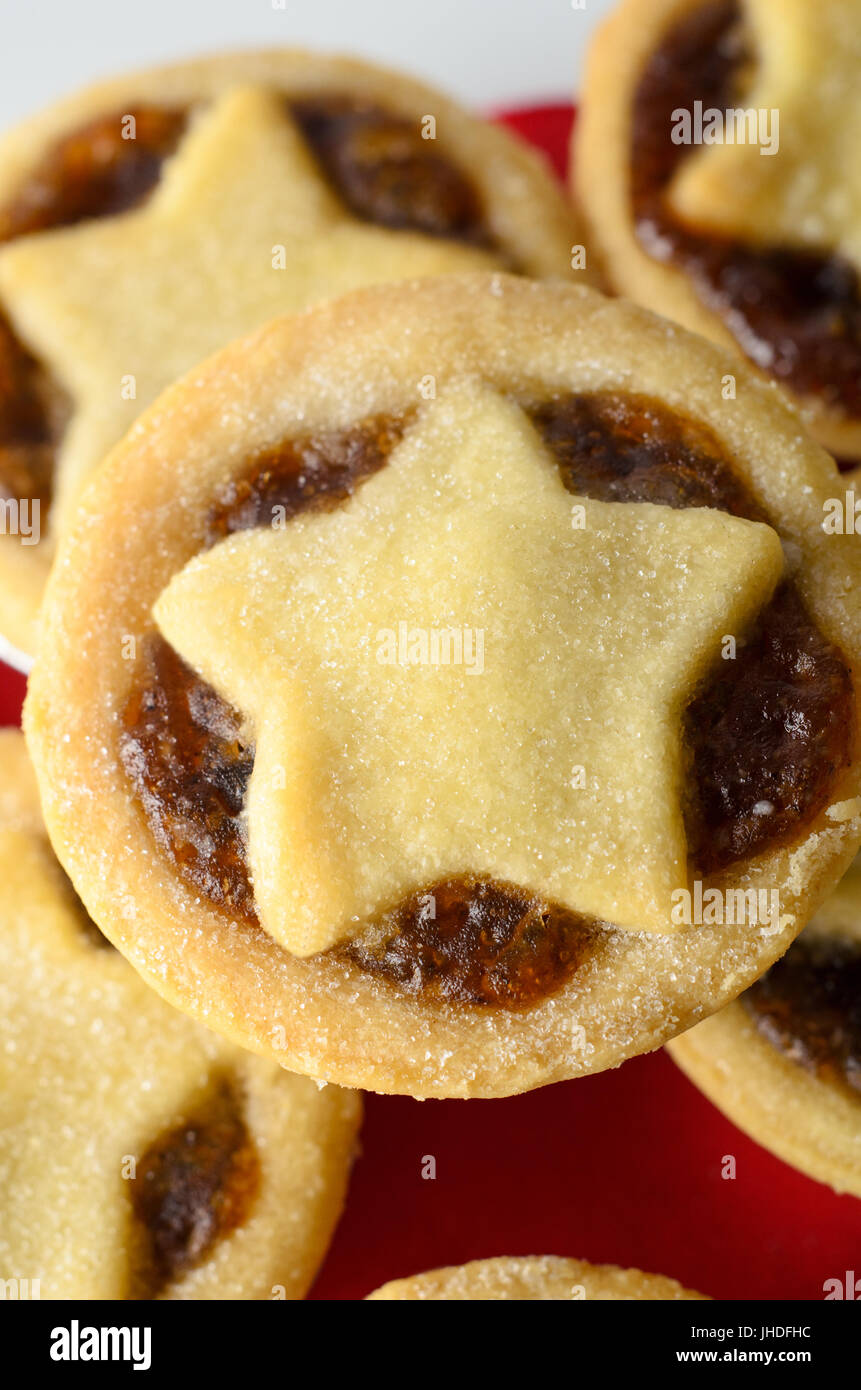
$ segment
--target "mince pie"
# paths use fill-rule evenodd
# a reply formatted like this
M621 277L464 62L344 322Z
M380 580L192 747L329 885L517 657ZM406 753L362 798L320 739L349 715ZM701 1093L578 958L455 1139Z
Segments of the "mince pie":
M387 1283L367 1297L374 1301L486 1301L509 1300L542 1301L646 1301L707 1300L707 1296L688 1290L671 1278L610 1265L594 1265L583 1261L548 1256L544 1257L502 1257L471 1262L465 1265L443 1268Z
M9 1296L55 1299L270 1299L302 1297L310 1285L342 1206L360 1112L359 1096L334 1087L324 1089L232 1046L158 999L95 926L51 853L39 812L36 787L19 732L0 732L0 1081L0 1274Z
M671 1043L671 1054L684 1071L733 1122L790 1164L837 1190L861 1197L861 863L859 859L804 932L781 959L734 1003Z
M852 0L625 0L600 30L591 51L573 162L577 189L610 287L722 344L731 345L785 390L800 407L815 435L848 470L861 464L861 44L861 4Z
M27 653L34 650L35 619L55 539L66 526L87 475L162 389L212 351L268 319L363 284L489 265L564 278L579 261L579 240L563 196L540 158L508 133L474 118L431 89L368 65L299 52L277 51L209 59L113 80L63 102L22 125L0 142L0 494L16 510L0 539L0 602L4 635Z
M53 570L25 717L54 847L97 923L168 1000L241 1043L320 1079L419 1096L495 1096L602 1069L662 1042L739 994L785 950L842 874L861 843L858 693L861 664L861 549L855 536L824 534L819 520L838 473L776 392L738 365L739 399L721 399L727 354L642 310L584 289L484 273L367 289L237 342L166 393L100 471Z

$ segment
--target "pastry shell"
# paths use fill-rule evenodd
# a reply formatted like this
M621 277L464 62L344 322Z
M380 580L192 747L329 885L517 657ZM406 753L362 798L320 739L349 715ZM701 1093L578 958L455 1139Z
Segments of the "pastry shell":
M582 1261L557 1257L499 1257L435 1270L387 1283L368 1296L370 1301L486 1301L509 1300L532 1301L708 1301L707 1296L688 1290L672 1278L609 1265L595 1265Z
M780 393L708 343L638 308L579 288L525 282L515 277L477 275L365 290L291 320L274 322L205 363L161 398L91 480L79 523L65 539L49 586L41 651L30 685L24 718L53 845L95 921L163 997L242 1045L324 1081L416 1096L501 1096L604 1069L659 1045L732 1000L780 956L840 878L861 843L861 766L856 758L834 788L832 805L807 826L797 843L772 849L713 883L780 890L783 917L777 931L754 926L698 926L667 934L607 930L586 963L557 993L520 1012L436 1003L400 991L328 953L303 960L292 956L259 928L236 922L190 890L158 849L129 788L118 754L118 720L132 677L127 638L153 629L151 609L170 579L201 549L206 511L216 490L258 451L301 431L344 428L371 415L400 410L430 369L439 381L477 377L520 400L542 393L607 389L644 393L712 428L755 497L778 527L804 600L823 633L840 647L858 683L861 678L861 547L854 536L824 536L821 507L838 482L833 462L809 438ZM739 399L728 409L719 384L729 366L739 373Z
M735 1124L779 1158L840 1193L846 1192L861 1198L861 1096L842 1085L816 1075L784 1055L763 1036L740 1001L734 1003L668 1044L670 1055L690 1079ZM830 928L861 942L861 863L855 864L804 933L828 934Z

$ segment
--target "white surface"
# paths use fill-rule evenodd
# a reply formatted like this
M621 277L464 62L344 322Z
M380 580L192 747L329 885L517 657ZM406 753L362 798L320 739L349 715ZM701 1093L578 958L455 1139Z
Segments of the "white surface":
M298 44L361 55L418 73L475 106L490 107L568 98L577 86L586 42L597 21L613 7L614 0L0 0L0 128L5 128L38 107L98 77L137 66L225 48Z
M29 674L33 664L33 658L12 645L7 639L0 634L0 663L5 663L23 674Z

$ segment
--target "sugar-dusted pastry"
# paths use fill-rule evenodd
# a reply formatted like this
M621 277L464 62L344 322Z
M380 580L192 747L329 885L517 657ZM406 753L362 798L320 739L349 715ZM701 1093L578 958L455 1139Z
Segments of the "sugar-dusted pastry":
M597 32L589 58L573 163L579 197L608 281L615 290L737 351L789 392L821 442L848 468L861 464L861 61L861 0L624 0Z
M35 618L54 544L74 508L84 478L159 392L210 352L266 320L345 290L383 280L494 265L540 276L572 276L572 249L580 241L561 191L539 157L505 131L474 118L436 91L368 64L289 50L208 59L115 79L62 102L19 126L0 141L0 494L21 508L0 537L0 606L3 635L28 653L34 649Z
M323 1088L236 1048L165 1004L114 950L89 918L52 854L40 819L36 788L20 733L6 729L0 737L0 1280L23 1284L20 1296L47 1299L270 1299L303 1297L314 1276L342 1207L360 1113L359 1096L335 1087Z
M798 940L776 964L735 1002L671 1043L670 1053L683 1070L732 1121L785 1161L837 1190L861 1197L861 863L859 859Z
M55 565L25 717L54 846L96 922L166 998L240 1042L318 1078L421 1096L497 1096L605 1068L661 1042L737 995L783 952L842 874L861 842L857 688L861 658L861 545L857 536L824 534L819 518L837 471L773 390L737 366L742 390L732 411L720 395L728 355L641 310L586 290L482 274L376 288L267 327L204 364L158 401L97 474Z
M707 1296L688 1290L671 1278L610 1265L595 1265L582 1261L557 1257L505 1257L476 1261L463 1265L443 1268L387 1283L368 1296L371 1301L486 1301L509 1300L553 1301L646 1301L707 1300Z

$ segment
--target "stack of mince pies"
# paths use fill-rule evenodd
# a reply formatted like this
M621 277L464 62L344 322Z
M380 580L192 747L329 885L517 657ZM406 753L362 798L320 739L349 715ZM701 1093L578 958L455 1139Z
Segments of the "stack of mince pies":
M410 79L357 62L283 50L197 61L111 81L51 108L0 140L0 490L32 532L0 535L0 631L31 666L23 730L0 739L0 995L0 1278L32 1271L47 1298L296 1298L308 1291L343 1204L365 1089L417 1097L496 1098L607 1069L661 1045L732 1120L810 1176L861 1196L861 874L850 867L861 846L861 540L853 525L824 527L861 472L861 183L849 151L861 126L858 0L737 0L625 0L593 39L567 192L517 139ZM671 1279L558 1256L483 1260L385 1284L373 1299L701 1299ZM703 113L779 109L767 156L742 141L696 141ZM700 104L689 144L672 113Z

